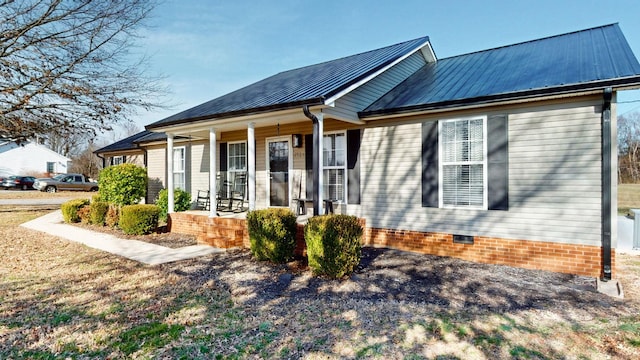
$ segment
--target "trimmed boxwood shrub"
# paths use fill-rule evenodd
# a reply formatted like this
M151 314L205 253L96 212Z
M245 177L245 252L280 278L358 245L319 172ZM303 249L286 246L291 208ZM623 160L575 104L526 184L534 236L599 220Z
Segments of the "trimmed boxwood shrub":
M148 234L157 229L158 225L159 209L156 205L148 204L139 204L135 205L127 205L122 207L120 215L119 224L120 229L127 234L143 235Z
M351 273L360 262L361 256L361 241L363 230L357 217L339 214L311 217L304 229L305 239L309 266L315 275L324 275L333 278L340 278Z
M178 188L174 189L174 210L177 212L189 210L191 206L191 197L190 193ZM155 202L160 210L160 220L165 221L167 220L168 204L168 189L162 189L159 193L157 198Z
M147 173L146 169L131 163L127 163L114 166L110 166L101 170L99 177L99 195L101 200L121 206L124 205L136 204L146 195L147 179Z
M108 202L95 201L90 203L90 222L91 224L103 226L105 224L105 220L109 206Z
M296 232L296 217L294 213L288 209L274 208L252 211L247 213L247 221L251 252L259 260L269 260L276 263L284 263L293 259L296 242L295 238Z
M62 204L61 207L63 218L66 223L76 223L81 220L78 211L83 207L89 204L89 199L73 199L75 200L70 200Z

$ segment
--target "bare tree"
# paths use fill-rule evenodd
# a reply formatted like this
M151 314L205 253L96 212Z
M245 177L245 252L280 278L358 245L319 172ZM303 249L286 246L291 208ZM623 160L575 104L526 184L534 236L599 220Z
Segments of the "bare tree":
M619 161L618 172L619 182L624 183L636 183L640 182L640 113L634 112L627 115L622 115L618 117L618 149Z
M102 168L102 160L93 152L102 146L96 145L93 141L89 141L86 147L76 156L72 158L72 164L71 162L70 172L81 173L94 179L97 179L99 173Z
M165 91L159 84L159 78L147 76L147 59L143 57L133 61L137 34L155 5L154 0L0 0L0 136L20 140L27 139L54 129L77 133L94 133L111 129L113 124L125 122L138 110L161 106L155 102Z
M74 131L74 129L62 128L53 128L48 133L43 135L45 139L44 143L50 149L62 155L69 157L74 157L80 155L81 153L87 145L93 138L91 133Z

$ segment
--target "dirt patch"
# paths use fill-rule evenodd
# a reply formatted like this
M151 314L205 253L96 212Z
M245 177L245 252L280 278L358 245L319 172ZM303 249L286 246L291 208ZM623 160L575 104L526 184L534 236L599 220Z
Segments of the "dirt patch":
M126 234L121 230L112 228L105 226L98 226L78 223L73 225L87 229L103 233L109 234L122 239L129 239L142 241L154 244L171 248L177 248L195 245L197 245L196 237L192 235L167 232L166 230L166 226L160 227L156 232L146 235L134 235Z

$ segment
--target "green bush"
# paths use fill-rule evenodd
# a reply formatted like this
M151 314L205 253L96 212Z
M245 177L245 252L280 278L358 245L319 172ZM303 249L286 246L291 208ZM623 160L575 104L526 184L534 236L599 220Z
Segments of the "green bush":
M63 218L66 223L76 223L81 220L79 216L78 211L83 207L89 204L89 199L73 199L75 200L70 200L62 204L61 207Z
M334 278L339 278L352 273L361 260L361 241L363 230L357 217L345 215L327 215L310 218L304 230L309 266L315 275L324 275Z
M127 234L143 235L148 234L157 229L158 225L159 208L155 205L147 204L139 204L135 205L127 205L122 207L121 210L119 222L119 227Z
M189 210L191 206L191 195L187 192L181 189L177 188L174 191L174 211L178 212L183 211ZM165 221L167 220L168 206L168 189L162 189L159 193L155 203L159 207L160 211L160 220Z
M112 204L109 204L105 219L105 225L112 228L116 228L118 226L119 218L120 210L119 212L119 207Z
M147 179L147 169L128 163L118 165L108 167L100 171L99 182L99 194L101 201L103 201L122 206L125 205L137 204L146 195Z
M294 213L288 209L280 209L272 208L261 210L251 211L247 213L247 222L250 241L250 246L252 254L259 260L268 260L278 263L285 263L293 258L296 242L296 217Z
M94 201L89 205L90 209L90 222L91 224L103 226L105 223L107 212L109 208L109 203L105 202L98 201Z

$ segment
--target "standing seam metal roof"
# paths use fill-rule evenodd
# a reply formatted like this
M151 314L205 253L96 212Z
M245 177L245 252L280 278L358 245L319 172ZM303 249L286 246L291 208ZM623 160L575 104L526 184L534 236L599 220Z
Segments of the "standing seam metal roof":
M428 36L371 51L309 66L283 72L257 82L235 91L148 125L147 128L153 128L205 118L218 118L242 113L255 112L261 110L284 109L301 104L306 104L310 105L321 104L324 99L336 94L362 79L405 55L422 47L429 41Z
M604 26L497 48L442 59L426 65L359 114L364 117L371 115L391 113L409 109L415 110L421 107L436 107L438 104L472 102L476 99L494 97L528 91L550 89L572 86L580 87L585 84L618 79L632 78L635 83L639 82L640 66L618 25L612 24Z

